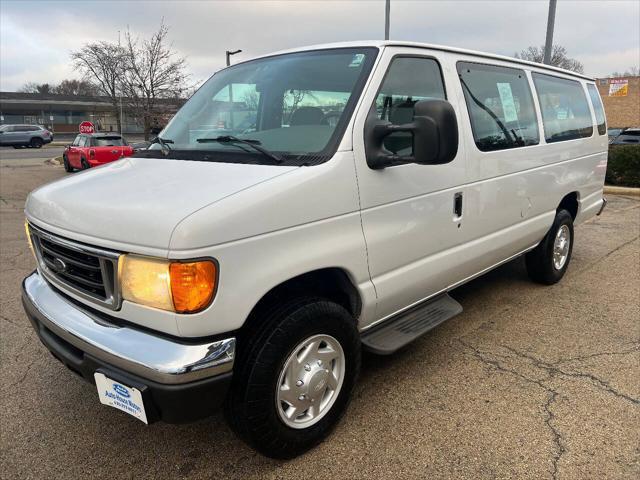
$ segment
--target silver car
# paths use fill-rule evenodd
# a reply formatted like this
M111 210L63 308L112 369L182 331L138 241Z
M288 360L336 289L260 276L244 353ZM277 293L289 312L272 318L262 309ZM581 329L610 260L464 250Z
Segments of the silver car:
M0 128L0 146L12 146L15 148L27 147L32 148L40 148L44 145L53 141L53 134L43 127L36 125L2 125Z

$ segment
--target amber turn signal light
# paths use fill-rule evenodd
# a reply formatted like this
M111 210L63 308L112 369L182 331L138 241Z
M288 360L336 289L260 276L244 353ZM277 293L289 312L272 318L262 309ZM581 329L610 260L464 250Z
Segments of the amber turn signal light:
M215 263L209 260L189 262L174 262L169 265L170 277L170 283L174 306L177 313L192 313L197 312L207 307L210 303L213 297L216 287L217 272Z

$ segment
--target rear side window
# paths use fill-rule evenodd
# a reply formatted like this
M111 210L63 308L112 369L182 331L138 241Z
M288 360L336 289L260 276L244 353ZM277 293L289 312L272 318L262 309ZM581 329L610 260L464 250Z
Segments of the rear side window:
M607 132L605 118L605 114L600 96L596 87L592 84L588 84L587 87L589 93L596 117L597 127L599 135L605 135Z
M593 134L592 119L584 90L580 82L536 73L532 73L541 109L546 141L550 143L589 137Z
M539 133L533 99L525 72L518 69L458 61L457 68L470 118L475 142L480 151L493 151L539 144Z
M127 144L122 137L116 136L110 136L108 137L94 137L91 142L92 146L100 147L107 146L123 146Z
M394 126L412 122L414 115L414 105L419 101L429 99L446 99L445 90L439 65L435 59L420 57L395 57L390 65L373 107L379 119L390 121ZM413 138L411 133L405 132L395 132L384 139L384 147L395 154L404 155L411 155L413 148Z

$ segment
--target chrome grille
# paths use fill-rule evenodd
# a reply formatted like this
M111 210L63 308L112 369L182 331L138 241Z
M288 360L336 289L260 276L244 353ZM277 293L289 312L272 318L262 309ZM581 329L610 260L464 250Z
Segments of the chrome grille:
M118 309L120 305L119 289L117 283L118 261L120 253L86 245L57 236L29 224L29 230L40 269L45 278L62 290L70 292L90 301L107 307L114 310Z

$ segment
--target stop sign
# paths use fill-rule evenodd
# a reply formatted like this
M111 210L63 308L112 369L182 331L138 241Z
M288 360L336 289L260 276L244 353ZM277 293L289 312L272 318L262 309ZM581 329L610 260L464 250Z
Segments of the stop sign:
M83 134L88 134L95 133L95 129L93 124L89 121L85 121L79 124L79 132Z

